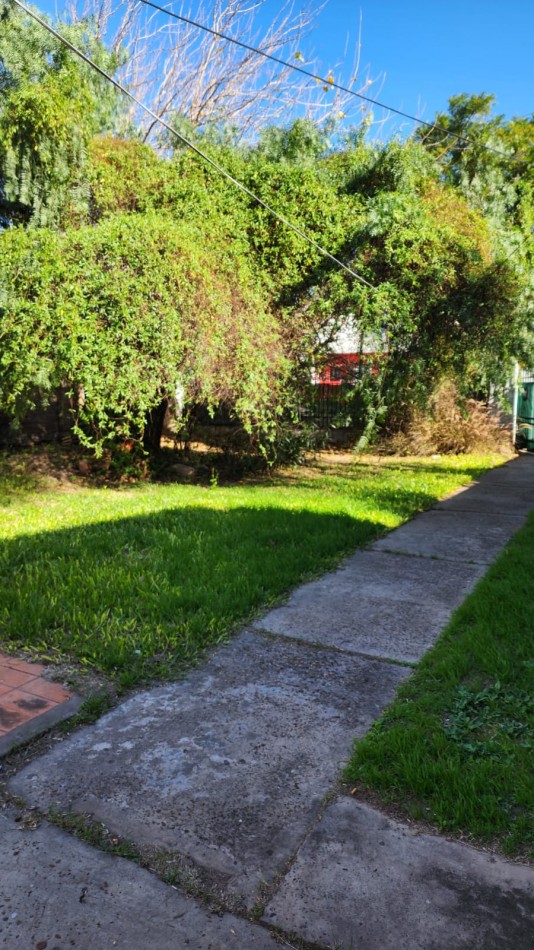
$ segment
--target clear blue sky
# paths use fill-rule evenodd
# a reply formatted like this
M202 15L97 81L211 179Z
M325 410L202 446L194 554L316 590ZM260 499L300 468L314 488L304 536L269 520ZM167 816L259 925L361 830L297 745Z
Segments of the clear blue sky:
M368 66L371 77L379 80L370 87L370 95L409 113L431 120L437 110L446 110L448 97L460 93L494 92L497 99L497 111L507 116L531 114L534 109L534 0L383 0L330 0L319 17L317 27L302 43L302 52L306 60L314 54L325 73L333 67L337 80L346 81L351 76L352 54L343 60L348 35L353 49L358 35L360 12L362 16L362 41L360 74L364 80ZM36 6L51 13L64 7L64 0L35 0ZM394 118L387 124L386 135L398 130L409 133L414 125ZM262 18L271 17L283 6L283 0L268 0L262 13ZM376 119L383 116L375 111Z
M357 35L360 10L362 15L362 33L361 67L369 66L373 78L381 75L385 78L380 92L378 82L372 88L371 95L407 112L430 120L437 110L445 110L449 96L461 93L493 92L497 99L497 111L507 116L530 114L534 109L534 2L530 0L365 0L330 0L320 17L320 28L305 44L313 45L324 66L332 66L343 59L343 49L347 33L355 39Z

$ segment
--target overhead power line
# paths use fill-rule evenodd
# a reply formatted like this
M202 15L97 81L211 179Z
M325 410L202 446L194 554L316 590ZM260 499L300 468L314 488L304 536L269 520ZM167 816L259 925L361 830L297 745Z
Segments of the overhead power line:
M305 240L324 256L332 261L350 275L371 289L376 289L373 285L338 258L332 254L301 229L257 195L220 165L153 111L119 82L99 66L88 56L74 45L34 12L18 0L13 0L14 3L64 45L111 83L120 91L184 144L230 182L258 204L265 208L270 214Z
M467 147L474 144L469 137L459 135L451 130L419 118L336 82L331 75L325 78L298 65L222 32L218 31L181 14L176 13L149 0L138 0L142 3L172 18L194 27L258 55L277 64L295 71L322 84L323 86L341 91L389 112L410 120L429 129L455 139L456 143L463 143ZM517 161L518 159L488 145L479 144L478 147L495 154L509 161Z

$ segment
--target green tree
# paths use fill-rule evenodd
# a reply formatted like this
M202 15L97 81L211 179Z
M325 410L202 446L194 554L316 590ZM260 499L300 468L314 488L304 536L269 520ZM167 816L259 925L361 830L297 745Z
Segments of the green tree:
M276 411L278 385L283 376L283 359L277 327L237 247L209 243L205 231L165 214L115 215L99 224L60 232L49 229L12 228L0 235L0 272L3 276L0 300L0 410L19 420L33 403L60 385L69 392L75 429L84 443L97 449L127 437L142 438L148 412L174 396L178 384L188 401L212 406L223 400L231 404L249 432L265 439Z
M521 314L520 326L517 322L510 327L514 337L508 350L527 360L532 347L534 310L534 117L516 117L506 121L503 116L493 114L495 97L487 94L471 95L464 94L450 98L448 113L437 113L435 123L453 134L446 136L436 130L422 130L415 134L431 152L439 156L443 177L455 186L472 207L482 212L490 225L494 253L502 272L514 271L516 289L513 296L514 303L501 299L501 305L505 314L513 310ZM488 381L488 364L480 374Z
M3 257L4 313L11 329L4 339L3 406L19 414L35 390L68 380L74 394L83 389L84 405L72 404L82 432L97 445L124 431L141 431L147 414L172 394L171 379L183 383L188 399L210 405L226 400L250 430L270 439L280 413L289 410L296 391L326 354L336 330L350 322L388 351L380 360L380 372L359 381L354 389L368 423L384 419L397 426L444 375L454 374L464 390L490 376L511 354L521 326L522 281L516 255L507 260L495 256L494 227L445 174L428 149L416 142L369 145L357 134L341 149L332 150L306 124L266 134L254 148L237 147L230 141L210 138L205 147L240 181L373 285L371 290L326 260L320 251L184 148L163 156L137 140L98 135L88 143L87 209L53 240L47 228L34 245L16 231L0 236ZM137 339L145 311L153 343L143 336L135 363L130 343L123 353L106 320L121 326L122 340ZM193 263L202 260L205 283L191 277ZM173 303L175 274L181 274L178 311ZM69 359L57 364L62 339L67 341ZM150 316L155 298L161 326ZM55 278L43 289L40 280L51 272ZM52 265L40 248L52 247ZM158 284L157 261L167 283ZM144 383L134 386L135 372Z
M379 374L364 384L370 388L369 405L375 416L378 406L391 427L402 425L415 405L424 405L432 388L446 375L455 375L464 389L477 384L476 368L489 372L492 362L496 373L510 355L521 323L521 283L512 262L495 263L491 227L480 212L473 209L457 188L442 182L439 168L419 144L393 142L374 152L374 158L358 167L347 187L366 197L359 227L353 238L357 254L379 292L366 292L361 312L365 328L386 331L388 355L381 361ZM361 318L356 308L356 322Z
M0 0L0 86L2 93L0 104L0 213L5 223L20 221L40 226L57 225L69 217L79 215L87 206L88 194L86 168L88 143L96 133L112 126L120 107L114 88L75 56L9 0ZM90 23L81 22L73 26L62 25L62 31L74 43L86 51L107 71L113 72L118 64L117 56L106 51L95 37Z
M469 95L464 93L450 98L448 113L436 113L434 123L448 135L437 129L420 128L415 134L415 139L419 141L439 159L445 179L458 188L471 204L487 216L496 227L508 227L517 222L515 216L525 180L534 181L534 118L514 118L506 123L504 116L492 114L496 97L491 94Z

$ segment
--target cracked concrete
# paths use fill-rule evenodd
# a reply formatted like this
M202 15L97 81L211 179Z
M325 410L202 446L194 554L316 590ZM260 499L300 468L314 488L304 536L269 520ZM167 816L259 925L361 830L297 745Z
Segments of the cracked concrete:
M26 830L15 822L16 811L0 813L0 865L3 871L0 891L0 946L10 950L36 948L89 950L175 950L182 947L188 950L241 950L248 947L260 950L275 950L276 944L268 930L228 914L213 914L192 898L181 894L129 860L100 852L46 822L32 830Z
M534 506L534 458L524 456L482 477L480 484L459 493L344 562L338 570L296 590L285 605L268 612L181 682L134 695L94 725L79 730L22 770L10 783L11 791L45 812L50 808L92 815L116 834L140 844L172 849L216 884L227 904L245 915L270 886L263 922L281 927L288 939L362 950L449 950L456 948L530 950L534 910L534 871L436 836L413 836L410 828L338 794L337 777L355 736L364 734L411 670L404 664L416 661L432 645L451 615ZM214 918L184 895L168 897L168 889L144 872L150 909L160 901L165 919L176 932L175 946L207 948L267 946L272 939L265 929L236 918ZM145 924L160 925L150 910L144 922L122 893L116 906L132 949L171 946L156 928L148 939ZM117 925L104 900L77 946L100 947L99 917ZM64 841L47 829L36 836L36 863L47 849L54 883L54 859ZM17 900L21 877L14 862L2 862L3 899ZM103 874L101 859L118 861L84 847L83 860ZM52 883L50 921L60 915L61 893ZM185 903L184 918L171 917L176 899ZM117 881L128 880L129 863L120 861ZM227 921L234 944L219 923ZM44 874L34 888L48 888ZM76 862L76 846L72 843L69 861Z
M534 917L534 869L508 863L460 844L427 834L414 834L410 826L387 818L369 807L346 797L328 808L318 826L312 832L263 917L267 923L295 931L309 941L331 946L380 950L524 950L532 945Z
M406 668L283 641L277 641L246 631L227 646L217 651L202 669L191 673L186 681L136 695L22 771L11 783L11 789L35 807L90 814L117 834L140 844L168 848L182 853L219 879L219 887L251 908L256 902L262 881L270 881L292 855L336 779L355 735L363 735L394 695L397 685L409 674Z

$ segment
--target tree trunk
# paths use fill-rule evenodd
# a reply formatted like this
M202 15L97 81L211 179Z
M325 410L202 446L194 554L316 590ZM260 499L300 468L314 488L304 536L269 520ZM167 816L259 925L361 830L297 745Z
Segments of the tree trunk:
M168 400L164 399L147 414L143 435L143 443L145 450L152 454L159 452L165 416L168 406Z

